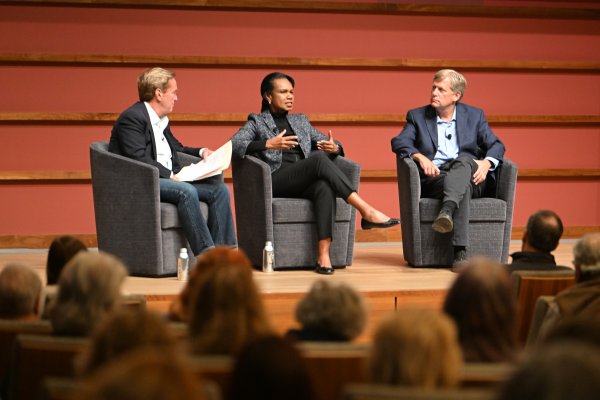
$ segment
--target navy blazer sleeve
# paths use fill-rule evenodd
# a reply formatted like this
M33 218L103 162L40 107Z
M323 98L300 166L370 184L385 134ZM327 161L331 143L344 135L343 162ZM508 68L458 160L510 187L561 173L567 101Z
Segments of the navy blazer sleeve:
M414 153L420 153L421 151L416 148L417 141L417 130L418 128L413 113L414 110L410 110L407 114L406 119L406 123L403 129L399 135L393 138L391 142L392 146L392 151L398 154L401 158L405 158Z

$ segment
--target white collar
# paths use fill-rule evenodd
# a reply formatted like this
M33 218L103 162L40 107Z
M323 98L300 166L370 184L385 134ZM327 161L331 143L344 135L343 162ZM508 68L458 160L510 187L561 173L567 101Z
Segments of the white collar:
M150 105L146 102L144 102L145 105L149 115L150 119L152 125L157 125L166 127L169 121L167 116L165 115L164 117L160 118Z

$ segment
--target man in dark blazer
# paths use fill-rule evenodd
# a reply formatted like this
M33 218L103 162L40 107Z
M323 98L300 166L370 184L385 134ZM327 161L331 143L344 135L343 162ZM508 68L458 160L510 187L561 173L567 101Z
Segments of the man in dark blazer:
M177 205L179 217L183 230L193 252L196 256L217 245L237 247L235 232L231 209L229 188L218 176L192 182L182 182L176 175L182 168L177 152L208 158L212 152L206 148L184 147L171 133L167 114L172 112L177 96L177 85L174 72L157 67L144 72L138 79L138 89L140 101L123 112L117 120L113 128L109 144L109 151L156 167L159 171L160 201ZM200 210L200 201L207 203L209 212L206 222Z
M495 170L502 161L505 149L504 145L492 132L482 110L460 103L466 88L466 79L454 70L440 70L434 77L431 93L430 105L411 110L407 114L405 127L400 134L392 139L392 150L403 158L409 157L415 161L419 170L421 185L421 197L443 199L443 205L431 228L442 233L454 231L454 267L467 260L467 248L469 244L468 229L470 198L481 198L487 186L495 186Z
M549 210L540 210L530 216L523 235L521 251L511 254L512 259L512 263L506 266L509 273L517 270L542 271L573 270L565 266L557 266L555 259L551 252L556 249L563 232L563 225L561 220L557 214Z

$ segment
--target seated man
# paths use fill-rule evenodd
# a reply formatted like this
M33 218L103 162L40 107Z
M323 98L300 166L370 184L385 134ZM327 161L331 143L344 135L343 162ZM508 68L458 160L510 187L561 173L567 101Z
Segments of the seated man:
M511 264L506 266L509 273L518 270L545 271L571 270L571 268L564 266L557 266L553 255L549 254L556 249L563 232L563 227L562 222L558 215L552 211L548 210L540 210L535 213L529 218L522 240L522 251L511 254L513 260Z
M435 74L431 94L430 105L411 110L407 113L405 126L401 133L392 139L392 150L402 158L411 157L417 165L419 171L421 187L421 197L443 199L443 205L431 228L442 234L454 230L453 244L454 248L454 261L453 268L467 259L467 250L469 243L469 234L468 229L470 206L470 198L481 198L487 186L495 186L495 170L503 158L505 148L502 142L492 132L482 110L460 103L466 88L466 79L455 70L441 70Z
M38 274L31 268L25 265L19 264L8 264L0 273L0 319L25 320L36 319L38 314L38 303L42 285Z
M573 249L576 285L570 287L559 293L551 304L541 325L539 334L543 338L562 321L574 318L593 320L600 315L600 233L586 234L582 239L578 241Z
M160 200L177 205L179 218L186 237L195 256L218 245L237 247L228 186L216 176L193 182L182 182L175 176L183 167L178 159L177 152L208 158L212 152L206 148L184 147L171 132L167 114L172 112L177 96L177 85L174 72L158 68L154 68L141 74L138 79L139 101L122 113L117 120L113 128L109 144L110 152L152 165L159 170ZM199 200L208 204L209 214L206 222L201 212Z

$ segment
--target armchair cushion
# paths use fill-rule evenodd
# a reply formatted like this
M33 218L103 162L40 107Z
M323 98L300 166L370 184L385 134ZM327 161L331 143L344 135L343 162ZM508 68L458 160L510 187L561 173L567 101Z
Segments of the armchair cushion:
M272 202L273 208L273 224L284 223L307 222L315 223L315 217L314 206L310 200L303 199L274 198ZM352 214L352 207L340 198L336 198L336 221L350 221Z
M469 221L485 221L506 222L506 202L502 200L490 198L483 198L479 199L472 199L471 202ZM437 217L440 209L442 205L442 201L437 199L424 198L419 201L420 222L433 222Z

